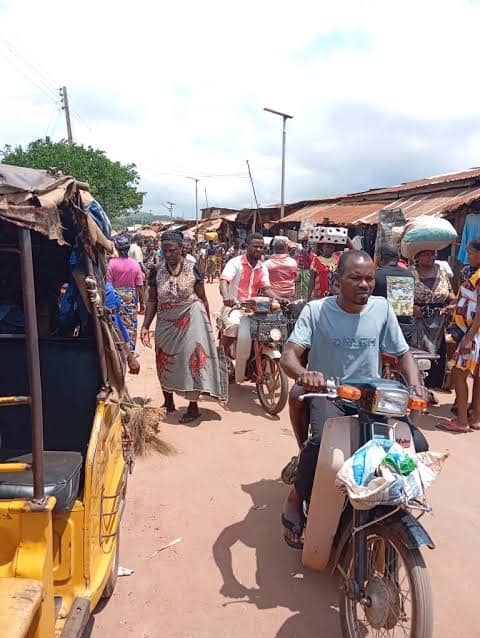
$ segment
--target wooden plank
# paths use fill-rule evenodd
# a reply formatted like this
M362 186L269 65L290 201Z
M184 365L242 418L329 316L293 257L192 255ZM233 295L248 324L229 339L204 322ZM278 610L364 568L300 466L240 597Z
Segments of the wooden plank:
M0 578L0 636L7 636L10 638L25 638L34 619L36 613L40 607L43 595L43 585L41 581L21 578Z

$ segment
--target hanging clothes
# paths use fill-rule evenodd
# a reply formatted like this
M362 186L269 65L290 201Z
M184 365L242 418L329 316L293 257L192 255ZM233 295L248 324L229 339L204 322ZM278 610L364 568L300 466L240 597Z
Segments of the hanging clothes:
M465 265L469 263L467 251L468 243L472 240L480 237L480 213L471 213L466 216L462 235L461 244L458 253L457 259Z

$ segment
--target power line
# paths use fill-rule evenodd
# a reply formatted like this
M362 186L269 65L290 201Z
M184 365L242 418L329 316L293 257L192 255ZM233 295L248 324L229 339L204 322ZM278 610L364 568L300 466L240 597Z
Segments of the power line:
M50 130L54 122L56 117L58 118L58 116L60 109L58 105L56 105L53 111L51 116L46 130L45 137L48 137L50 133Z
M18 63L13 65L18 71L38 88L48 97L57 103L58 99L57 89L56 87L57 83L48 72L38 64L33 63L27 56L20 51L16 51L10 41L2 34L0 34L0 42L8 52L25 66L30 68L34 74L33 78L25 69L20 67ZM76 108L69 107L71 112L92 134L93 130ZM11 64L14 61L10 60Z
M0 42L3 46L14 59L15 63L13 66L46 95L52 99L56 99L56 90L45 78L44 73L24 56L16 52L11 43L2 35L0 38ZM28 67L33 71L34 78L27 71Z

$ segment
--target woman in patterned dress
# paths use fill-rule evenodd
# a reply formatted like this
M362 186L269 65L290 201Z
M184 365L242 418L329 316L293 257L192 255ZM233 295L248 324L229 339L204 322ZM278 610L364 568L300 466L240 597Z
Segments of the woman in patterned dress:
M457 418L438 426L449 431L458 432L466 432L471 429L480 430L480 314L479 310L480 292L480 239L470 242L467 248L470 264L476 270L461 284L453 318L454 323L464 334L458 345L451 362L452 368L452 379L455 387L456 397ZM471 410L469 415L467 378L473 376L473 392Z
M408 345L439 355L439 359L432 362L432 366L426 381L426 387L441 389L444 382L446 363L446 346L445 335L446 309L455 299L450 279L446 271L436 263L436 253L432 250L426 250L415 254L416 268L412 270L415 278L414 301L414 307L415 327Z
M210 321L208 302L205 294L203 273L197 264L184 258L182 254L183 234L176 232L164 232L161 242L164 259L150 274L147 307L141 334L142 343L147 347L151 347L149 332L150 326L156 315L155 345L157 373L164 395L167 412L175 411L173 392L182 393L189 401L188 409L181 418L179 423L189 423L199 418L198 401L201 394L206 394L226 402L228 382L225 362L219 358Z

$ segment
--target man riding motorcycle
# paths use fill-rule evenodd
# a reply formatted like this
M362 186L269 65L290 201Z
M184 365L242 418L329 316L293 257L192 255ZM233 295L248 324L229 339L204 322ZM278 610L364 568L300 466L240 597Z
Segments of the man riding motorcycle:
M424 391L417 367L389 303L385 298L371 296L375 285L375 269L371 257L364 251L351 250L342 254L337 269L338 295L311 302L303 309L281 359L281 364L287 375L296 380L289 397L289 407L292 426L300 451L295 483L288 497L282 519L285 540L292 548L301 549L303 526L302 505L304 500L308 500L312 487L324 422L339 412L333 403L321 398L311 401L310 409L298 398L304 392L321 392L325 387L325 380L332 377L345 382L362 379L380 377L381 352L387 352L399 358L399 366L415 394L424 396ZM424 451L429 447L422 434L409 422L417 452ZM309 425L311 434L308 438Z
M263 236L259 233L253 233L246 238L247 249L246 254L235 257L228 261L220 277L220 290L224 303L221 315L224 328L222 340L225 351L235 358L234 346L238 333L240 317L238 313L231 314L231 309L239 302L257 296L262 290L262 295L274 299L275 295L271 287L268 271L264 263L260 260L265 248Z

